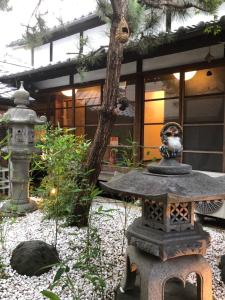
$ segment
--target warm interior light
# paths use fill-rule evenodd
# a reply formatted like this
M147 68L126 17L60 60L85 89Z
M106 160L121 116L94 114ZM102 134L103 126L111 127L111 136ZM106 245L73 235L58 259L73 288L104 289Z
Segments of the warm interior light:
M61 91L62 94L67 97L72 97L72 89L68 90ZM78 89L75 89L75 95L76 93Z
M198 71L188 71L190 72L185 72L185 81L189 80L193 78L197 72ZM178 80L180 80L180 73L173 73L174 77Z
M52 188L50 192L51 196L55 196L57 193L57 189L56 188Z
M160 99L165 98L165 91L161 90L157 91L149 91L145 92L145 100L152 99L150 100L155 99Z

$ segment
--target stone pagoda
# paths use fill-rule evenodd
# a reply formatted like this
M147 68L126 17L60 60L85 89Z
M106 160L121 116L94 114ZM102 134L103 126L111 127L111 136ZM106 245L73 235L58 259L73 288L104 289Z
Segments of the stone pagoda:
M9 154L10 188L11 191L10 200L6 201L1 208L1 212L12 214L23 214L32 211L36 209L36 202L29 200L29 170L32 154L36 151L34 145L34 126L45 124L47 120L45 116L38 118L36 112L28 107L30 96L28 92L23 87L23 83L21 83L21 88L14 93L14 101L15 107L9 109L3 116L1 121L5 123L8 128L8 135L9 137L8 146L3 148L2 151Z
M128 227L126 235L128 240L127 257L127 264L124 278L120 286L116 299L157 300L169 299L198 300L212 300L212 278L210 266L204 256L210 243L210 235L203 230L201 224L196 222L194 213L196 201L206 201L225 200L225 187L215 179L199 172L193 171L190 165L178 163L178 159L182 151L182 129L180 125L174 122L165 124L161 131L162 146L160 148L162 158L159 163L151 164L144 170L135 170L102 184L102 188L112 194L135 197L142 200L142 216L138 218ZM193 272L197 275L197 288L195 292L188 292L186 299L184 293L181 298L163 298L166 294L165 288L167 281L173 278L179 279L185 287L187 276ZM136 296L135 287L137 283L137 274L140 281L140 292Z

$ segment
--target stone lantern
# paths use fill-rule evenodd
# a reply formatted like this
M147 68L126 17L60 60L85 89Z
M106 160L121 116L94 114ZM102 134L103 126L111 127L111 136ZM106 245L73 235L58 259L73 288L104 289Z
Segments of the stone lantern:
M21 88L14 93L14 102L16 107L9 109L4 115L2 121L5 122L8 129L8 133L9 137L8 146L3 148L2 151L9 154L10 186L11 191L10 200L4 203L1 209L2 212L7 213L23 214L32 211L36 209L36 202L29 200L29 169L32 155L35 151L34 142L34 125L40 125L45 124L47 120L45 116L38 118L35 111L26 107L29 103L29 93L24 89L22 81L21 83Z
M182 151L182 129L180 125L174 122L170 122L163 127L161 133L162 146L159 148L163 159L158 163L148 165L146 170L135 170L102 184L103 189L108 192L125 196L130 196L142 199L142 216L136 219L128 228L126 233L128 241L127 255L125 276L120 286L116 299L164 300L166 282L173 278L179 279L185 287L187 276L193 272L197 274L197 290L189 292L186 298L183 294L169 299L212 300L212 279L211 270L207 260L203 257L210 242L210 235L203 230L200 223L195 222L194 215L195 203L199 201L206 201L225 200L225 187L215 179L199 172L193 171L190 165L180 164L177 160ZM140 293L134 297L136 280L138 274L140 278Z

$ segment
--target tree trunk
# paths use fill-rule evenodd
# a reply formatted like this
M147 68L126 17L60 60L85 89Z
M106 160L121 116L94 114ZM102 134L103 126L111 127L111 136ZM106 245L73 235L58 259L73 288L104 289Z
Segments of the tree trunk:
M86 166L88 170L93 170L90 175L90 183L94 184L96 183L101 170L101 163L103 159L109 140L112 130L112 128L116 118L115 109L117 105L117 101L119 94L119 84L120 78L121 64L123 56L123 45L116 38L116 32L117 28L122 16L126 15L127 7L127 0L110 0L113 8L113 16L111 28L110 33L110 40L108 53L107 58L107 64L106 79L104 88L103 93L103 100L102 105L99 112L99 120L95 136L89 154Z

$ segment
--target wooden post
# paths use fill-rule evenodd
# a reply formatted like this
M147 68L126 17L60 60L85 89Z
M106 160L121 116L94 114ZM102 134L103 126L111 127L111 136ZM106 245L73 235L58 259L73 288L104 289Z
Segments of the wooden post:
M143 145L143 120L144 100L144 78L142 72L142 60L138 60L137 63L137 75L136 79L135 100L135 109L134 130L134 140L137 144L138 145ZM142 159L143 155L143 149L139 147L138 146L137 153L137 160L139 161Z

